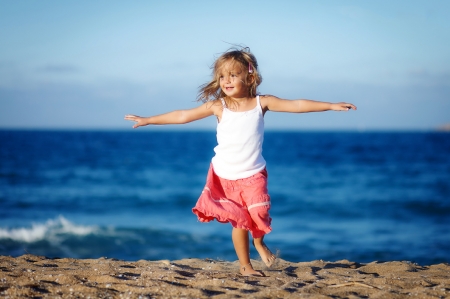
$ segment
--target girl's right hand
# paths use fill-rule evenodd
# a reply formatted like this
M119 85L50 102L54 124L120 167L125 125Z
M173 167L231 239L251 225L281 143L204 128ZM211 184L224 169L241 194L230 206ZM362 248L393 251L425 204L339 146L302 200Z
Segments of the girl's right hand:
M138 127L147 125L146 121L145 123L145 118L139 116L133 115L125 115L125 120L128 120L136 122L137 123L133 125L133 128L138 128Z
M335 103L331 104L331 110L338 111L347 111L352 109L355 110L357 109L355 105L349 103L341 102L339 103Z

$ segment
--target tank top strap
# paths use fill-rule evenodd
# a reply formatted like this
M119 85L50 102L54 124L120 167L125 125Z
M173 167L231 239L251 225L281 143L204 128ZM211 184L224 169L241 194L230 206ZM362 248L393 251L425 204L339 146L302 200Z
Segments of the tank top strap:
M257 105L257 107L261 107L260 100L260 99L259 95L256 95Z
M222 98L220 98L221 101L224 108L226 108L226 104L224 99Z

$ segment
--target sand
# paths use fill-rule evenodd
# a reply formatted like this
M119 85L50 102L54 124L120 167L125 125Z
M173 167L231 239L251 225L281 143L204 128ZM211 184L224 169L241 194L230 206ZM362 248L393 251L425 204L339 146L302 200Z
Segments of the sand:
M70 258L54 259L32 255L24 255L19 257L0 256L0 298L195 298L412 298L450 298L450 264L441 264L422 266L408 262L375 262L364 264L343 260L334 262L318 261L294 263L279 259L271 269L267 269L261 261L252 260L254 267L263 270L266 276L261 278L240 276L238 272L239 263L206 259L193 259L149 261L143 260L131 262L105 258L93 259L74 259Z

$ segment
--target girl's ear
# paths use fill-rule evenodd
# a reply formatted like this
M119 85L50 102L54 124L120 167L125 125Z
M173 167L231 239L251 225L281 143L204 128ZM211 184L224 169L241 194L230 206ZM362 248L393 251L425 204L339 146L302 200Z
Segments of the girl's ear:
M254 75L252 74L248 74L247 79L248 84L250 85L254 83L255 79Z

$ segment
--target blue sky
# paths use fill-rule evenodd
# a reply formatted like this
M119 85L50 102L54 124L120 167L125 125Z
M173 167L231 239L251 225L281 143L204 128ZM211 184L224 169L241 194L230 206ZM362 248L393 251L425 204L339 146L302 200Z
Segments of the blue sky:
M210 66L218 55L230 47L229 43L249 46L258 59L263 79L259 92L290 99L305 98L331 102L348 101L358 106L358 111L314 113L300 115L273 113L266 114L266 129L430 130L450 122L450 1L237 1L60 1L0 0L0 128L40 128L129 129L132 124L123 120L124 114L153 115L173 110L195 107L198 87L210 79ZM210 118L182 127L213 129L216 121Z

